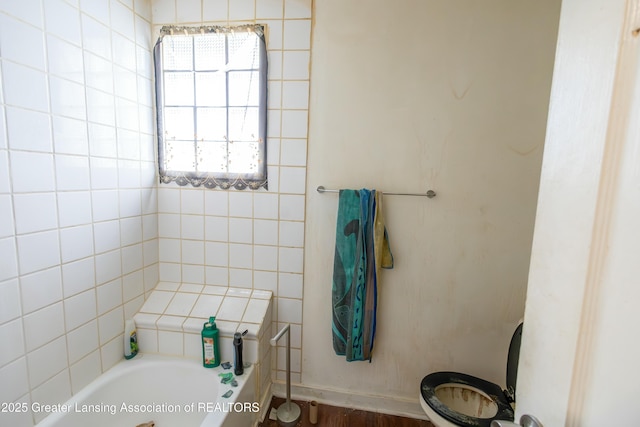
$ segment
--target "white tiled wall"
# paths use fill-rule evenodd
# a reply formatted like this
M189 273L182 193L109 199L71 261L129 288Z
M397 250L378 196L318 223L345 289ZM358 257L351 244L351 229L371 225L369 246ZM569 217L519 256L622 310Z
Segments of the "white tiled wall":
M310 0L154 0L152 7L153 34L156 39L161 25L176 24L182 25L259 23L265 25L268 54L268 138L267 142L269 189L257 191L225 191L162 185L158 189L160 280L166 281L270 290L274 296L274 330L286 322L292 323L293 361L292 381L300 383L302 304L306 170L312 4ZM284 357L282 348L278 353L277 376L283 378Z
M133 315L142 305L144 293L158 283L157 204L153 142L151 39L151 8L149 0L22 0L0 2L0 280L0 402L56 403L64 401L122 357L122 332L125 318ZM0 414L0 425L29 426L47 414Z

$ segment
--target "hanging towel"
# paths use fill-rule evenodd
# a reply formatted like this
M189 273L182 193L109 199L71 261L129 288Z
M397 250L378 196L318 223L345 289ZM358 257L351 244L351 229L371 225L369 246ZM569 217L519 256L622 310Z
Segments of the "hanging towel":
M340 190L337 220L332 293L332 326L334 351L339 355L345 355L347 361L370 360L374 342L376 326L377 286L380 275L380 268L393 268L393 258L381 208L382 194L373 190Z

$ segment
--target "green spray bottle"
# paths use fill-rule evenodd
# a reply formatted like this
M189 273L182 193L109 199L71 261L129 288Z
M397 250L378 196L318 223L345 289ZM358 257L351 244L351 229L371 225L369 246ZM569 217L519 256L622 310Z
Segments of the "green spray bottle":
M215 317L210 317L208 322L204 323L201 334L202 338L203 360L203 366L206 368L212 368L220 365L219 335L219 331L216 326L215 321Z

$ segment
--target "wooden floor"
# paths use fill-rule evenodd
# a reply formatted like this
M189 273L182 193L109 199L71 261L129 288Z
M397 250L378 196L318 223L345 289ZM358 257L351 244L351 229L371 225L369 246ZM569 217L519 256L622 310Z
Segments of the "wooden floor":
M434 427L431 423L427 421L395 416L390 415L319 404L318 407L318 423L314 426L326 427ZM302 412L301 419L295 427L314 427L309 421L309 406L308 402L300 401L296 401L301 408ZM263 423L259 427L278 427L277 421L269 420L270 408ZM271 403L271 407L279 407L286 399L274 397Z

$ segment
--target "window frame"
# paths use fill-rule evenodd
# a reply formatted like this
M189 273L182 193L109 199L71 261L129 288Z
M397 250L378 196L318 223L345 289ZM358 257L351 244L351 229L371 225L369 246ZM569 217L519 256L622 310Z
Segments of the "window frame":
M164 183L174 182L180 186L191 185L195 187L218 188L226 189L233 188L241 190L250 189L268 188L267 168L267 82L268 66L264 26L255 24L230 27L216 26L186 27L164 26L154 48L157 139L158 145L158 160L159 182ZM165 139L165 101L164 78L165 69L163 65L162 42L166 36L191 37L193 44L197 36L215 33L225 35L225 61L229 61L229 37L238 32L249 32L257 35L259 64L257 69L258 79L258 141L248 141L258 143L258 170L254 173L197 171L198 157L198 146L196 110L199 108L194 86L193 111L194 118L193 157L194 161L192 170L183 171L168 169L165 159L167 143ZM229 109L235 107L229 105L229 74L238 70L225 68L226 100L225 110L227 127L230 119ZM195 84L197 73L206 73L214 70L200 71L193 64L191 71ZM227 167L229 163L230 144L234 143L227 138ZM249 104L239 107L250 108Z

